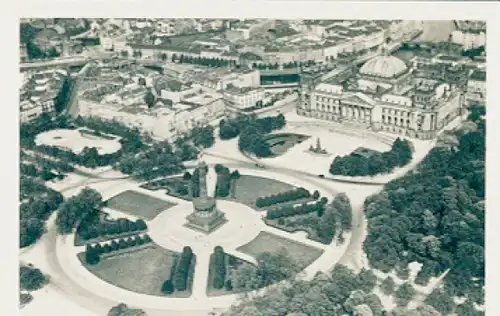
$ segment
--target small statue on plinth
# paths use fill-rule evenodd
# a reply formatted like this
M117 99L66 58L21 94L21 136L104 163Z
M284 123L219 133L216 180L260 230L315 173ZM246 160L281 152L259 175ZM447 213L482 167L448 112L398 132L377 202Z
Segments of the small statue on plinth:
M309 151L310 151L316 154L327 154L327 151L321 147L320 140L318 136L316 143L316 146L310 145Z

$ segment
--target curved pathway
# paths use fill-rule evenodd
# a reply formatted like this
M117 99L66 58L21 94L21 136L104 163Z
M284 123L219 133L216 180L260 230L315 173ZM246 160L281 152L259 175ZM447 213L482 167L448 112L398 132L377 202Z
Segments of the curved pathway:
M143 295L115 287L99 279L83 267L76 256L77 253L82 251L81 247L74 247L71 238L57 236L54 224L48 226L49 243L45 253L49 259L54 282L65 293L69 294L77 303L101 314L106 310L122 301L134 307L142 308L150 315L156 315L160 312L180 310L187 311L208 311L212 309L226 308L238 300L239 295L226 295L218 297L206 297L206 291L209 256L213 250L211 246L210 252L194 250L197 260L192 298L185 299L166 298ZM305 243L311 246L320 247L325 250L324 254L305 270L304 277L313 277L315 273L335 263L340 257L339 252L343 247L338 248L335 244L329 245L320 244L310 240L300 234L289 234L282 231L265 225L261 220L261 214L253 211L248 214L256 214L256 222L261 228L253 234L263 230L279 235L286 234L286 238ZM129 180L119 177L112 179L103 176L104 180L98 179L87 181L80 185L89 185L95 187L102 192L104 198L112 196L124 190L135 186L134 190L144 191L137 188L137 184L131 185ZM248 164L238 164L227 167L240 168L241 173L246 174L240 167L245 167L251 173L256 172L260 175L276 178L272 172L253 167L248 168ZM278 177L288 182L307 187L317 187L307 180L306 185L298 179L293 180L291 174ZM239 244L234 242L234 247L228 247L228 253L239 254L235 247L251 240L254 236L246 236L242 233ZM219 201L221 205L228 204L227 214L231 213L230 209L234 209L236 217L240 215L234 206L242 204L228 201ZM333 191L327 186L322 186L321 191L331 197ZM171 199L172 197L158 193L164 198ZM178 200L179 205L186 201ZM155 192L147 192L151 195L155 195ZM223 227L219 230L223 232Z

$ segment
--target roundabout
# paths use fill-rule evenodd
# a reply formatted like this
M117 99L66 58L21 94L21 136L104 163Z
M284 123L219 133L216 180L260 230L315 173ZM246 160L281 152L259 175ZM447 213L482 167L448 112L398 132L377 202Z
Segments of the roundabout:
M76 256L86 248L74 246L74 235L66 236L56 236L55 251L56 259L65 276L93 295L109 302L125 302L130 306L143 309L150 315L158 315L160 311L197 311L219 309L224 309L235 303L240 295L234 294L227 294L220 296L207 296L207 285L209 272L210 258L215 246L222 246L225 252L255 265L255 258L250 254L240 251L245 245L249 245L263 233L276 236L276 240L281 239L315 249L321 254L303 269L300 277L311 278L319 271L327 271L340 259L347 243L338 247L334 239L329 246L309 239L303 232L291 233L265 225L262 218L266 212L235 201L216 199L217 209L224 213L227 222L209 234L194 230L185 226L187 216L193 212L193 206L191 202L179 199L160 192L150 192L140 187L129 179L119 179L114 186L112 182L93 183L87 184L101 193L105 201L126 190L134 190L177 204L161 212L151 220L145 220L148 226L147 232L156 246L172 251L179 252L186 246L191 246L196 257L191 295L187 297L170 297L142 294L116 286L101 279L87 269ZM267 170L238 169L242 175L249 174L285 182L293 186L299 186L310 190L319 189L322 195L332 198L334 193L309 181ZM215 177L207 177L207 188L215 188ZM114 215L120 217L120 210L114 210Z

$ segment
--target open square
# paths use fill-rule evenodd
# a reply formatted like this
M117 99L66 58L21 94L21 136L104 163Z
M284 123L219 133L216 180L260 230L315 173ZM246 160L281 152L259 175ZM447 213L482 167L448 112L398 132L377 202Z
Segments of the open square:
M130 190L127 190L107 200L107 207L145 219L150 220L157 216L161 212L176 205L175 203L159 199L145 194Z
M37 135L35 141L36 145L42 145L55 146L63 149L70 150L76 154L81 153L85 147L92 148L96 148L98 153L101 155L106 154L110 154L118 151L121 147L118 137L113 138L105 136L100 136L92 135L87 129L55 129Z
M285 238L266 232L260 232L255 239L248 243L237 248L238 251L245 253L254 257L264 252L275 253L284 248L288 251L291 256L297 263L301 269L305 268L318 258L323 252L323 250L308 246L304 244Z

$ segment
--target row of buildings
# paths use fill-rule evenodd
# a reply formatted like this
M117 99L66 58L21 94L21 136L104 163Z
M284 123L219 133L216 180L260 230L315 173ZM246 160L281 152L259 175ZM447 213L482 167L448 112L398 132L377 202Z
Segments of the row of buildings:
M364 54L374 51L387 42L398 43L413 38L422 31L422 21L359 21L327 20L315 21L311 20L297 21L290 21L265 19L259 20L228 21L224 30L210 33L204 38L199 37L189 41L173 43L171 37L164 38L153 32L147 32L138 36L133 36L128 39L126 49L129 55L139 55L145 58L160 59L164 56L170 57L175 54L197 58L214 58L233 61L242 64L254 62L268 64L284 64L294 62L317 61L323 62L332 61L340 57L351 54Z
M26 123L35 119L45 113L51 115L56 112L56 107L65 101L65 92L69 83L69 75L66 70L59 69L55 70L37 71L30 73L22 73L20 93L20 123Z

